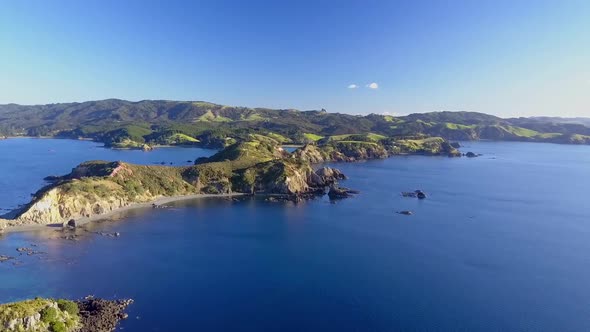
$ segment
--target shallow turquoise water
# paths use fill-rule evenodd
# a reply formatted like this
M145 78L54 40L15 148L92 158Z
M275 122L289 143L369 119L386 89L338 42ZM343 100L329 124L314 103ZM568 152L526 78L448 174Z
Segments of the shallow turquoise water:
M266 202L250 199L236 202L219 199L205 199L176 203L172 209L131 211L117 221L94 224L92 230L122 233L119 239L87 234L76 242L59 239L57 232L10 234L0 239L0 254L16 254L15 247L36 243L45 255L18 258L23 265L0 264L0 302L36 296L79 297L89 294L105 297L130 297L137 300L130 309L130 318L121 325L127 331L323 331L462 330L493 331L502 330L567 331L590 330L590 210L584 201L590 184L590 147L543 144L481 142L467 144L465 149L485 154L479 158L400 157L359 163L335 164L351 178L344 185L361 190L359 196L332 204L324 198L299 204ZM94 159L109 159L108 154L117 153L117 159L149 162L171 159L163 156L148 161L150 153L96 149L92 143L60 141L64 151L58 161L28 152L33 142L24 141L25 147L12 149L24 162L18 167L0 162L1 181L9 181L12 195L25 195L41 175L65 172L89 155ZM399 192L420 188L430 195L423 201L400 197ZM178 164L209 151L178 150ZM27 168L52 171L31 171L35 178L9 176L17 168L21 174L28 174ZM414 216L397 215L398 210L414 210ZM10 201L12 196L2 193L1 199Z

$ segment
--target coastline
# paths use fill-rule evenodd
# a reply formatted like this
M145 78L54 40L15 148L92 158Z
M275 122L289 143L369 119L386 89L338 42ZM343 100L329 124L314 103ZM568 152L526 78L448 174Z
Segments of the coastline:
M116 215L127 211L144 208L149 208L154 206L159 206L170 203L180 201L204 198L224 198L248 195L243 193L232 193L230 194L199 194L163 197L158 198L147 202L135 203L112 210L105 213L93 215L93 216L76 219L77 227L85 225L89 223L109 219ZM3 229L0 229L0 235L9 233L28 232L33 231L62 229L63 228L62 224L28 224L26 225L7 226Z
M212 147L208 146L204 146L200 144L160 144L150 145L151 149L149 150L143 150L142 148L134 147L114 147L108 146L103 142L92 138L84 137L79 137L75 138L71 137L45 136L0 136L0 140L21 139L54 139L63 140L82 141L93 142L98 144L102 144L101 148L113 150L124 150L122 151L135 150L140 151L149 152L154 149L177 148L197 148L218 151L223 148Z

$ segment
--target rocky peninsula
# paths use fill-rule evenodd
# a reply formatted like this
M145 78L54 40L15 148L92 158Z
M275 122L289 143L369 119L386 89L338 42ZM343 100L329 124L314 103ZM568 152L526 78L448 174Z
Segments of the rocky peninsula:
M313 169L312 164L334 161L352 161L383 158L403 154L419 154L457 156L462 155L444 139L434 138L419 140L377 141L349 138L345 141L332 141L308 144L291 153L285 152L279 141L267 136L252 134L247 139L228 146L211 157L198 159L194 165L181 167L136 165L123 162L93 161L85 162L75 167L68 175L47 177L52 183L35 193L31 202L18 211L13 211L8 219L0 219L0 228L19 226L75 224L77 219L86 219L104 215L118 210L167 198L194 197L201 195L229 195L233 194L270 195L291 200L298 200L332 192L331 197L344 198L356 191L338 187L338 181L346 178L340 171L329 168Z

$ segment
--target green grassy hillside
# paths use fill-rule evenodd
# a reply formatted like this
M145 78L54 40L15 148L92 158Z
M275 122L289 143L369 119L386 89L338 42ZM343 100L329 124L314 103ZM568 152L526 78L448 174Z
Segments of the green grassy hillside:
M438 112L414 114L399 117L373 114L363 116L315 111L300 111L289 109L269 109L225 106L206 102L147 100L136 102L110 99L99 101L28 106L11 104L0 106L0 135L56 136L70 138L90 138L104 143L108 146L141 148L146 144L150 145L173 144L196 144L208 147L223 147L247 138L251 134L261 134L271 136L284 143L307 143L322 140L341 140L350 135L365 135L375 141L388 137L400 138L441 137L453 140L472 140L483 139L532 141L579 144L587 144L586 136L590 136L590 128L584 119L532 118L504 119L476 112Z

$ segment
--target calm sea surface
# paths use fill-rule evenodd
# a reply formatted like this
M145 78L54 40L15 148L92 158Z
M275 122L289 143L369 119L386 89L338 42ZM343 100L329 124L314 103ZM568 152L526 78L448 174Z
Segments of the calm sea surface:
M122 233L118 239L80 231L79 241L63 240L59 231L10 234L0 237L0 254L17 256L17 260L0 263L0 303L39 296L77 298L90 294L107 298L132 298L136 301L129 309L130 318L120 325L127 331L378 331L411 330L495 331L502 330L559 331L590 331L590 210L587 193L590 186L590 147L526 143L469 142L463 150L484 153L481 158L401 157L359 163L333 164L350 177L343 185L362 191L357 197L332 204L325 198L296 204L247 199L237 202L220 199L204 199L174 203L172 208L134 210L113 221L92 224L90 231ZM88 141L12 139L0 142L0 208L12 208L26 202L47 175L64 174L81 161L92 159L121 160L146 164L165 162L181 165L214 151L191 148L167 148L149 152L108 150ZM422 188L430 196L424 201L400 197L400 192ZM16 247L34 245L46 255L18 256ZM413 210L412 217L394 213L400 210Z

